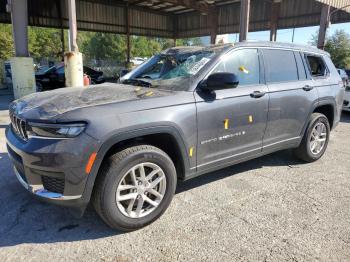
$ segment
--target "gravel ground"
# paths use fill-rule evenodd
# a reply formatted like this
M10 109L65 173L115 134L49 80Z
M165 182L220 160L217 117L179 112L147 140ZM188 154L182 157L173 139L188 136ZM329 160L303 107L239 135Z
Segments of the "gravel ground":
M129 233L122 233L111 230L104 224L90 206L82 219L74 219L66 209L42 203L30 197L15 178L7 156L4 138L4 129L8 121L5 103L0 103L0 255L1 261L81 261L168 261L172 260L189 261L248 261L350 261L350 160L350 114L344 115L340 124L332 134L328 150L323 158L316 163L304 164L294 159L288 151L280 152L219 171L179 184L177 193L167 212L157 221L144 229Z

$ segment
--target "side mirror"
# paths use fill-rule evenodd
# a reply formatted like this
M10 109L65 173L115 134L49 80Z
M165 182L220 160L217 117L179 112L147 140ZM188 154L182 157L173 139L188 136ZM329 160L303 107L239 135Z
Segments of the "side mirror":
M238 86L239 82L239 81L236 75L232 73L222 72L220 73L216 73L212 74L204 81L200 83L200 88L207 91L223 90L224 89L236 88Z

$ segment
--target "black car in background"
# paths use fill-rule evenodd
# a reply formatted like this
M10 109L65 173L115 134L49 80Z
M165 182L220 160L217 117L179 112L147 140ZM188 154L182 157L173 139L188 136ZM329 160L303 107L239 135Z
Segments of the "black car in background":
M345 71L349 78L350 78L350 69L345 69Z
M65 87L65 76L64 65L57 65L59 66L54 66L47 69L36 72L35 76L36 80L37 87L37 91L42 91L51 90L53 89ZM99 71L97 71L89 67L84 66L83 68L84 74L88 75L90 77L91 83L92 84L99 84L105 82L104 75L103 77L103 72Z

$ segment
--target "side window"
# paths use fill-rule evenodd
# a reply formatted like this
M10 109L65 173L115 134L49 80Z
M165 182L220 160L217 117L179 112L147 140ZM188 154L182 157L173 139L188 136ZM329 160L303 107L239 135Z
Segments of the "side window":
M297 81L298 79L298 72L297 68L296 61L293 51L273 49L263 49L265 65L267 66L267 71L266 78L267 82L276 82Z
M326 76L328 72L324 61L321 56L311 55L308 54L304 57L306 57L306 61L307 61L310 73L313 77L322 77Z
M306 80L307 78L306 72L304 64L302 60L301 54L298 52L294 52L295 57L297 64L299 80Z
M258 50L256 49L241 49L243 50L238 50L231 53L224 57L222 61L216 66L212 73L224 72L235 73L239 80L239 86L259 84L260 82L260 70Z

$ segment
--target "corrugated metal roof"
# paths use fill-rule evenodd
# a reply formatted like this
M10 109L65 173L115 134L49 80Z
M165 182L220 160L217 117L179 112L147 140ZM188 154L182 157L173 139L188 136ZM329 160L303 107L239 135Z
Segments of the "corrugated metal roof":
M198 11L194 11L188 3L200 3L211 10L215 6L218 11L218 34L232 33L239 32L240 0L218 0L205 2L192 0L180 1L188 6L176 5L174 0L129 0L130 9L130 33L134 35L141 35L162 37L177 38L209 35L213 23L209 20L211 16ZM77 11L78 29L84 30L126 34L126 1L120 0L76 0ZM350 4L350 0L282 0L278 28L289 28L318 25L323 2L338 8ZM65 0L28 0L29 10L29 24L35 26L53 27L58 28L62 26L68 28L68 18ZM269 30L270 18L271 0L251 0L250 31ZM332 23L350 22L350 14L342 10L333 14L331 19ZM7 0L0 0L0 22L10 23L11 19L5 8Z
M312 26L319 25L322 6L322 4L313 0L283 0L281 3L280 16L278 22L278 28L281 29L299 27ZM186 37L206 35L210 35L210 25L208 20L209 16L203 16L195 12L188 13L185 13L178 16L178 37ZM218 34L235 33L239 32L240 2L235 2L230 4L224 5L218 7L219 12L218 19ZM270 11L271 3L267 1L257 0L251 0L251 9L249 31L258 31L269 30L270 26ZM331 21L334 23L350 22L350 14L346 13L343 10L333 14Z
M317 1L331 6L335 8L344 10L345 11L350 13L350 0L317 0Z

